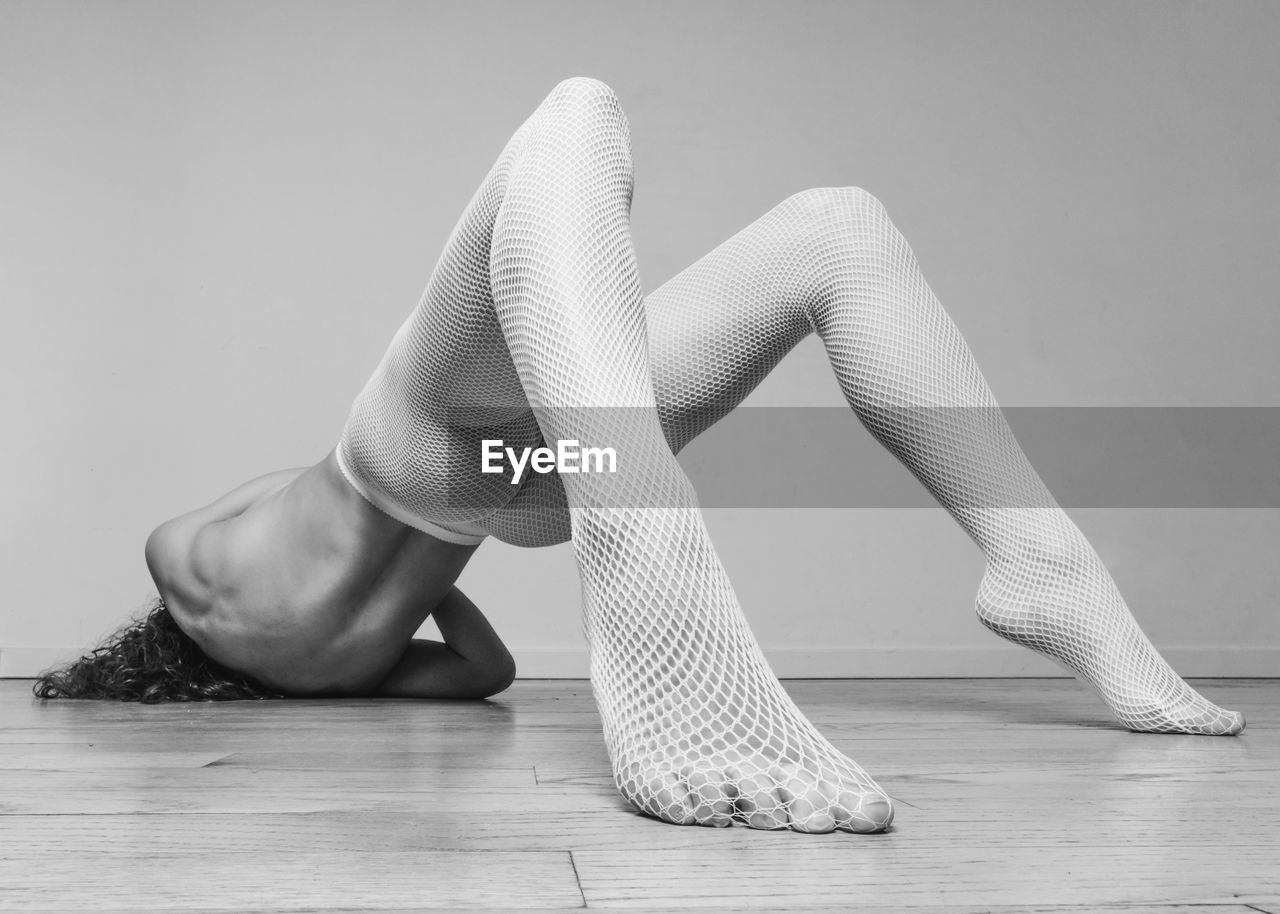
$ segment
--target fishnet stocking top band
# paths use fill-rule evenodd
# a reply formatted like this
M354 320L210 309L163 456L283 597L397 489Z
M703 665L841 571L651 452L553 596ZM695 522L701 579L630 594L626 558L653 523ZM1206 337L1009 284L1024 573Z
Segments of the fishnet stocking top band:
M384 513L413 528L447 542L462 545L476 545L482 543L489 535L484 532L474 532L434 523L407 509L389 496L380 492L372 485L364 482L352 471L343 455L343 448L340 442L335 451L336 462L345 480L367 501Z

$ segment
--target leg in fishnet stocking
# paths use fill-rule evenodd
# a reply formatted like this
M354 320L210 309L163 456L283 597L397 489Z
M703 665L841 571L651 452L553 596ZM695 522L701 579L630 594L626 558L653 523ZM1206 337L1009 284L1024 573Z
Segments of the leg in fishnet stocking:
M423 517L436 528L500 530L530 545L550 541L568 515L581 576L593 682L619 789L636 807L670 821L813 830L879 831L890 823L893 808L875 781L822 737L795 707L765 662L708 538L695 496L664 437L648 362L645 323L629 229L631 172L626 120L612 92L592 80L570 80L556 88L509 144L459 223L425 293L354 406L339 447L348 476L368 498L408 522ZM540 437L615 448L620 456L618 474L563 476L552 494L536 475L513 494L505 478L478 475L480 439L499 438L516 447L540 443Z
M624 465L616 475L579 474L562 476L583 588L593 683L619 788L635 806L672 821L726 822L735 813L755 826L878 831L890 822L891 804L872 780L813 729L788 698L764 660L707 535L693 489L674 458L659 420L647 354L646 329L628 223L632 184L627 124L615 96L600 84L582 80L561 87L543 104L512 165L492 236L490 260L494 306L519 378L545 438L616 448Z
M865 425L921 480L981 547L989 562L976 602L980 619L997 634L1050 656L1096 689L1120 722L1133 730L1231 735L1243 727L1243 718L1204 699L1177 676L1142 633L1097 554L1047 490L1015 440L959 331L928 288L910 249L877 200L857 188L808 190L790 199L652 294L646 301L655 384L668 436L678 449L736 405L811 325L819 333L846 399Z

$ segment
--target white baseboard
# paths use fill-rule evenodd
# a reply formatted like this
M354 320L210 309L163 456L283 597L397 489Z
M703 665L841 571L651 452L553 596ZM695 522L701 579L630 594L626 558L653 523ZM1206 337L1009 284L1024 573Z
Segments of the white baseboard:
M31 678L52 667L74 659L87 651L82 649L58 647L0 647L0 678Z
M779 678L913 678L1064 677L1068 675L1062 667L1029 651L1009 644L989 647L782 648L765 648L766 656ZM1280 678L1280 647L1213 647L1162 647L1162 655L1184 677ZM519 678L534 679L586 678L588 671L586 649L514 649Z
M1065 677L1064 669L1033 653L1011 645L995 645L991 647L781 648L766 649L765 654L780 678L894 678ZM1280 647L1162 647L1162 653L1180 674L1187 677L1280 677ZM512 647L521 679L574 679L588 676L586 648L549 649ZM80 655L84 650L72 647L0 647L0 678L27 678Z

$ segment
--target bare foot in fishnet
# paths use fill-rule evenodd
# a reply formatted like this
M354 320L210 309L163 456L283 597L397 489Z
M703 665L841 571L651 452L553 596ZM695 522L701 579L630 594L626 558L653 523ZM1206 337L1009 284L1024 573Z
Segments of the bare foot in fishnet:
M750 671L764 693L749 713L740 706L715 711L701 698L662 701L660 713L643 711L644 722L614 755L615 775L620 793L639 810L671 823L723 827L737 823L760 829L786 829L817 834L840 830L861 833L882 832L893 820L893 808L888 796L862 768L842 754L815 730L766 669ZM693 695L711 693L704 682L685 689ZM725 682L720 682L718 692L725 694Z
M619 790L628 801L648 815L675 824L726 827L736 822L752 828L770 830L788 829L809 833L825 833L840 830L857 833L876 833L888 828L894 816L891 802L858 767L844 758L837 762L802 764L788 761L765 766L757 754L747 752L747 760L735 765L724 757L713 757L698 765L685 765L677 771L645 769L638 762L619 772Z
M1090 545L1072 530L1064 530L1054 547L1026 547L1015 558L990 561L976 600L979 618L988 628L1005 638L1048 656L1094 688L1123 725L1137 731L1233 736L1245 727L1244 715L1218 707L1195 691L1163 660L1137 624L1113 580Z
M832 769L814 773L790 761L765 768L735 766L722 759L710 759L705 767L686 766L677 773L642 772L621 786L622 794L646 814L674 824L724 827L739 823L756 829L773 830L787 829L818 834L840 830L857 833L873 833L885 830L892 822L893 812L889 799L878 792L847 786Z

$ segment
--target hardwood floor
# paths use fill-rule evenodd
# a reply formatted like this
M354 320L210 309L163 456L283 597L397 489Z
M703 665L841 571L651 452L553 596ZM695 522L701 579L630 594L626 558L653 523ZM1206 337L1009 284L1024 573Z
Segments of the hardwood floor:
M33 700L26 681L0 681L0 910L212 910L233 911L579 908L771 910L1123 912L1133 914L1280 912L1280 680L1217 680L1201 684L1209 697L1246 713L1250 725L1238 739L1134 734L1116 728L1092 694L1070 680L789 681L786 686L817 726L873 773L899 801L894 829L881 836L806 835L670 826L630 813L614 792L587 682L522 681L491 703L312 701L151 706Z

